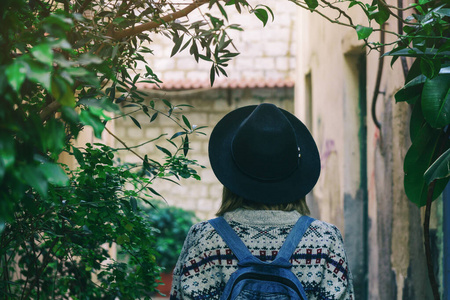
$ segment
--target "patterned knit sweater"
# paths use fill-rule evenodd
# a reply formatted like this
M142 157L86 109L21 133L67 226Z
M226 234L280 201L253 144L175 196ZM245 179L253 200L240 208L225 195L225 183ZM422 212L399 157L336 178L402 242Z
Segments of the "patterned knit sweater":
M192 227L186 239L177 264L175 268L170 299L194 299L198 300L209 299L219 299L224 288L232 273L237 270L237 259L211 225L207 222L201 222ZM354 299L352 281L342 240L341 234L335 226L321 221L316 220L309 227L291 258L292 270L300 280L309 299ZM265 211L239 210L227 213L223 216L253 254L262 261L273 261L288 234L300 216L299 212Z

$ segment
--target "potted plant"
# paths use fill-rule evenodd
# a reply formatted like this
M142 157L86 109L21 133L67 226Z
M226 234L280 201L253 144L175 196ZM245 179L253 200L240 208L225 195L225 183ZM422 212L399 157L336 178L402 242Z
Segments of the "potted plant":
M192 225L198 221L194 212L185 210L181 208L161 204L147 210L147 215L152 227L156 229L155 235L156 237L156 252L159 254L157 258L158 264L163 270L161 276L162 285L157 288L161 294L168 295L170 291L172 279L172 273L183 245L185 239Z

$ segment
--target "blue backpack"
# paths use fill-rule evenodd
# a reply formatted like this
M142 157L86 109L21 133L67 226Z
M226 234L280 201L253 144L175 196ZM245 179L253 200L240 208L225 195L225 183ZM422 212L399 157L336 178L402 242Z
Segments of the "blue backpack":
M225 287L221 300L260 300L267 299L276 300L307 299L306 294L299 280L291 270L292 265L290 259L305 232L314 219L307 216L302 216L296 223L283 244L275 260L270 263L264 262L253 256L246 246L222 216L209 221L231 250L238 259L238 268L231 276Z

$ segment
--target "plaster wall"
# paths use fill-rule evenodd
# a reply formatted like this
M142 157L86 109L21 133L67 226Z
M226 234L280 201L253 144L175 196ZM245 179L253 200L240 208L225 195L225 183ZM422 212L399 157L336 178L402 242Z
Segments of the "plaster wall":
M322 160L322 172L318 184L309 199L319 218L337 225L343 233L351 267L355 280L356 299L431 299L423 247L421 211L407 199L403 187L403 160L410 143L409 136L409 121L410 107L404 103L395 104L394 93L404 85L404 77L399 60L390 68L390 58L385 58L380 87L380 91L376 96L376 116L381 124L381 129L377 128L372 120L371 109L379 61L379 52L366 50L353 29L330 23L319 16L300 8L298 20L297 71L295 112L302 118L311 118L310 127L318 144ZM358 72L365 72L366 82L364 86L367 107L358 104L357 86L361 84ZM355 24L366 25L363 16L351 9L346 10L352 17ZM357 129L366 126L367 131L366 139L361 140ZM358 56L366 59L366 70L358 66ZM396 22L391 20L386 29L396 31ZM380 33L373 33L370 41L379 41ZM365 120L357 118L364 112L367 116ZM366 162L361 161L361 155L366 155ZM393 38L386 36L388 42ZM365 144L367 148L361 151Z

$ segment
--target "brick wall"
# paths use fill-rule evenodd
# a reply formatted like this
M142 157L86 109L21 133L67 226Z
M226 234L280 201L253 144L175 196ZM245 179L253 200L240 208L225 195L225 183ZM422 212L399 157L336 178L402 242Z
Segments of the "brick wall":
M188 156L207 168L196 168L203 180L199 181L193 179L181 179L181 186L159 179L152 187L163 195L169 204L196 211L197 216L204 220L213 217L220 204L222 187L214 175L209 165L207 149L210 132L216 123L227 113L239 107L267 102L272 103L293 113L293 88L264 88L262 89L217 89L193 91L161 92L149 90L148 101L153 100L157 102L162 98L169 100L173 105L182 104L189 104L195 108L183 108L183 113L189 120L192 125L209 126L204 131L206 136L200 135L190 138L191 144L191 149ZM115 133L129 146L137 145L156 137L163 133L168 133L168 137L179 131L175 123L164 117L159 117L153 122L149 124L149 118L142 113L132 115L141 123L142 129L137 128L129 118L115 120ZM135 150L142 156L146 154L151 158L162 157L162 153L156 148L153 142ZM138 159L134 154L122 150L120 156L123 161L136 162ZM162 139L160 145L170 150L175 149ZM117 148L122 146L116 142Z

